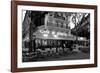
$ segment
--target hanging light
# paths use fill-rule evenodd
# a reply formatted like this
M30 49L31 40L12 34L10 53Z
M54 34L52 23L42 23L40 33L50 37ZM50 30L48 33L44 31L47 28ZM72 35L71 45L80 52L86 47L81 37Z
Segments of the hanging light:
M52 31L52 34L55 34L55 31Z
M43 34L43 36L47 38L48 36L48 34Z
M86 40L86 38L84 37L78 37L78 40Z
M44 33L44 32L41 28L39 31L40 33Z
M59 37L55 34L56 35L52 35L56 38Z

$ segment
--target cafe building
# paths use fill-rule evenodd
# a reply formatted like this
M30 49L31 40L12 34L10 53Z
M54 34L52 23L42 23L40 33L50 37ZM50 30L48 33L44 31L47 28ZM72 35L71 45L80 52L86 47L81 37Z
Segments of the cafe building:
M41 54L51 56L50 54L54 55L56 54L57 56L57 54L61 55L67 52L71 52L73 49L73 44L77 43L76 42L76 39L80 40L79 38L80 37L77 37L71 33L71 29L69 23L70 23L70 19L72 14L71 13L57 12L37 12L27 11L23 22L23 30L22 34L23 32L22 38L23 36L22 40L23 38L22 42L23 44L22 48L23 47L23 55L25 55L24 53L25 53L29 54L27 53L42 52L38 54ZM86 38L82 38L81 40L83 39L84 39ZM27 20L29 21L26 21Z

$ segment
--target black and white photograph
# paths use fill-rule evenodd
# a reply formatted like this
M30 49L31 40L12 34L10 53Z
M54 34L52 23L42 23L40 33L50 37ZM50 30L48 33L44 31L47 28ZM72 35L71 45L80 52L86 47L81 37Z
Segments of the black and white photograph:
M97 7L92 5L80 5L55 3L34 2L19 1L14 1L12 4L12 22L11 30L12 32L11 36L12 44L11 42L12 49L11 51L12 55L11 60L12 67L11 65L12 72L18 71L16 72L27 71L36 71L47 70L66 69L77 68L96 67L97 65L97 37L96 39L97 31Z
M11 71L14 72L18 72L35 71L52 70L67 69L80 68L97 67L97 6L95 5L86 5L74 4L54 3L39 2L23 1L12 1L11 4Z
M33 62L50 61L55 61L72 60L79 60L90 59L90 31L91 33L90 28L91 24L90 23L90 18L91 14L87 12L68 12L50 11L46 11L22 10L22 62Z

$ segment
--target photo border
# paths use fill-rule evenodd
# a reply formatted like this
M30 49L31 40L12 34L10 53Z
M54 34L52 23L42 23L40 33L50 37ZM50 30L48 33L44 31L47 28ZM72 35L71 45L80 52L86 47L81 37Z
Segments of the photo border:
M11 71L14 72L18 72L33 71L37 71L48 70L52 70L65 69L80 68L97 67L97 6L95 5L86 5L74 4L70 4L56 3L39 2L27 1L11 1ZM83 9L81 8L86 9L94 9L94 50L95 48L94 53L94 64L89 64L75 65L68 65L54 66L39 67L34 67L22 68L18 68L17 65L17 48L18 50L17 44L18 40L17 37L18 39L17 34L18 36L17 28L18 24L17 26L17 7L18 5L22 5L33 6L41 6L50 7L54 7L69 8L76 8Z

